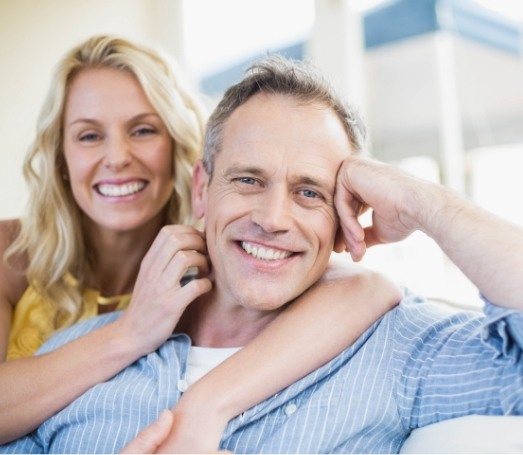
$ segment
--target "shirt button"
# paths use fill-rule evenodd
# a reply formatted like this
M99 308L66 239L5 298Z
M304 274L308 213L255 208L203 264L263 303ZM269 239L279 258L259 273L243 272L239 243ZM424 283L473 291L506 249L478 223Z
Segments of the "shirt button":
M293 403L291 403L285 407L284 411L287 416L289 416L295 413L297 409L297 405Z
M181 379L177 381L177 389L182 393L184 393L188 388L188 384L186 380L182 379Z

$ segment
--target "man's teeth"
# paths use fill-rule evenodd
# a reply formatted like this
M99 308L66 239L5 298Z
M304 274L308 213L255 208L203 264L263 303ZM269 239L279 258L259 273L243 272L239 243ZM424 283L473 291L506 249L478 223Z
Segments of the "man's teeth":
M103 196L114 197L119 197L131 195L136 193L142 190L145 186L145 182L139 181L122 184L98 184L98 190Z
M257 246L251 244L247 242L242 242L241 245L244 250L249 254L258 259L267 261L284 259L290 256L291 252L287 251L277 250L265 247Z

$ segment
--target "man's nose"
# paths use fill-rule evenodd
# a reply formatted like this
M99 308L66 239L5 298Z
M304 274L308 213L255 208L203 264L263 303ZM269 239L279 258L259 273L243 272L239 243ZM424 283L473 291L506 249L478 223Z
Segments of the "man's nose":
M252 221L259 226L266 232L274 233L287 231L291 228L293 219L292 214L292 202L287 192L280 189L274 189L266 192L264 196L256 201L256 206L252 212Z
M131 161L132 154L131 149L131 145L128 139L122 135L113 135L107 143L107 148L104 160L104 166L108 169L114 172L118 172L128 166Z

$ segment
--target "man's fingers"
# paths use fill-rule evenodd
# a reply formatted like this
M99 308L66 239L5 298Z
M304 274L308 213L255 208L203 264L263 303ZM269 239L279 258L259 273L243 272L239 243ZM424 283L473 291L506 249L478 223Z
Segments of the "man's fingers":
M122 449L121 454L131 454L135 453L146 454L155 453L160 444L166 439L171 429L173 421L173 413L169 410L164 410L160 415L157 421L153 423L140 432L131 442Z
M354 205L354 199L349 196L345 197L339 196L336 202L336 208L338 213L340 226L345 240L346 247L354 261L359 261L365 253L365 237L364 230L357 218L358 217L361 205L359 204Z
M358 262L362 259L366 252L367 244L363 241L357 242L353 242L348 245L348 250L354 262Z
M385 243L378 239L373 226L369 226L364 229L365 235L365 242L368 248L376 245L379 245Z

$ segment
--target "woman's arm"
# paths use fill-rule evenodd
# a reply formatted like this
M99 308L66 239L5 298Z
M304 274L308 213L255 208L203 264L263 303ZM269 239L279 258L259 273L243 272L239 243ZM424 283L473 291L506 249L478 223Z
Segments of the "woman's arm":
M22 272L15 271L18 269L23 269L25 265L24 258L13 258L13 267L8 266L4 260L4 254L18 234L20 228L20 224L18 220L1 220L0 223L0 361L5 360L7 353L10 328L13 308L15 304L19 299L27 286L27 282Z
M13 292L16 279L10 282L7 277L15 278L15 272L3 262L0 271L0 327L1 331L0 347L2 351L0 370L0 444L8 442L28 433L93 386L110 378L141 356L155 349L171 334L186 306L198 296L210 289L209 279L198 279L181 288L177 285L176 277L172 275L173 268L180 271L179 280L187 266L193 265L204 268L205 256L199 251L205 248L201 234L189 227L169 226L158 235L142 263L130 306L119 319L44 355L11 361L5 361L12 309L23 291ZM8 246L6 225L0 223L0 245ZM174 257L180 250L191 250L190 256L181 255ZM169 276L167 280L163 275L168 265Z
M190 452L195 451L210 452L217 451L222 432L230 419L298 380L327 362L356 340L371 324L400 301L401 293L397 286L380 274L357 267L339 264L330 266L322 280L284 310L265 330L246 346L210 372L189 388L173 411L174 419L171 433L159 448L159 452L164 451Z

